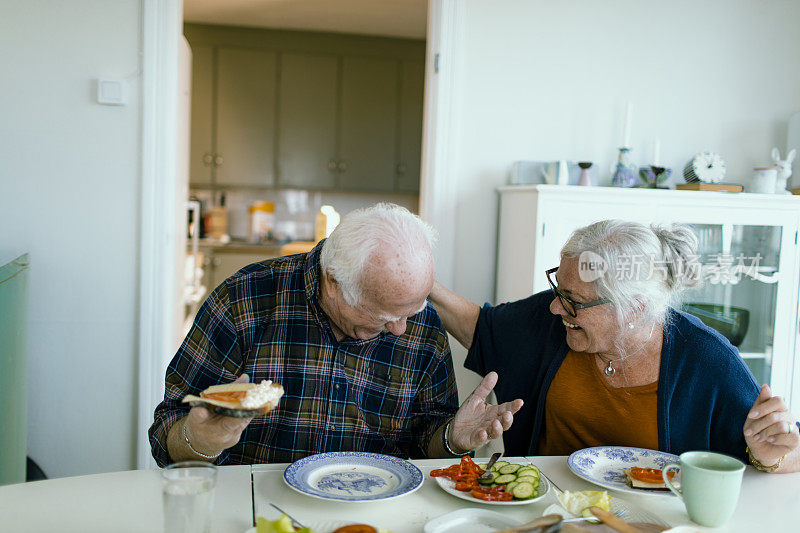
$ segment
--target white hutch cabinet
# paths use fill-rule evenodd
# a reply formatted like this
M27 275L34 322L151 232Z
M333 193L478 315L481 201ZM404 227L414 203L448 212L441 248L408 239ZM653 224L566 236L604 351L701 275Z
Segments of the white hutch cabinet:
M559 264L560 249L575 229L600 220L613 218L643 222L679 222L691 225L700 240L699 255L706 281L701 288L688 291L683 298L685 309L720 330L734 321L733 311L744 309L750 321L735 344L758 381L769 383L775 394L786 397L794 414L800 417L800 342L798 322L798 302L800 286L800 248L797 243L800 226L800 196L575 186L532 185L500 187L500 200L496 292L495 303L516 300L549 288L544 271Z

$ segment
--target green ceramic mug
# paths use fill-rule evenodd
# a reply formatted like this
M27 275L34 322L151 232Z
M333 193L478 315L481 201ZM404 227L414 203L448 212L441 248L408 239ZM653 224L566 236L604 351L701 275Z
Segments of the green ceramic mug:
M680 464L672 463L666 465L662 470L662 476L668 488L684 501L690 520L701 525L711 527L723 526L733 514L739 499L742 477L745 466L740 460L719 453L700 451L690 451L680 455ZM680 490L670 482L667 474L672 468L679 468L681 472Z

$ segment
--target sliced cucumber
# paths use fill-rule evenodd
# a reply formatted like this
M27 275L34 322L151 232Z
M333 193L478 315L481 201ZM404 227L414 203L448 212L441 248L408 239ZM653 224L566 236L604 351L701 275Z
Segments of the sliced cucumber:
M507 474L503 475L499 475L499 476L495 478L494 482L498 484L506 484L517 480L516 476L512 474Z
M505 485L505 492L510 493L512 493L513 489L518 483L517 481L513 481Z
M512 474L518 471L521 467L520 465L514 464L509 464L500 468L499 471L502 474Z
M516 486L513 487L512 492L513 496L518 499L529 499L535 497L537 494L537 490L532 484L524 482L518 482Z
M524 466L520 468L515 472L519 475L534 475L538 477L540 474L539 470L533 468L529 466Z
M499 471L501 467L511 464L509 462L505 461L498 461L493 465L492 470L497 471Z
M495 480L499 475L499 474L495 472L491 472L490 476L486 478L479 478L478 480L479 484L484 485L490 485L494 484Z
M516 481L523 483L529 483L535 486L538 486L539 482L539 478L538 478L531 476L517 476Z
M477 465L480 468L485 471L487 469L488 463L481 463Z

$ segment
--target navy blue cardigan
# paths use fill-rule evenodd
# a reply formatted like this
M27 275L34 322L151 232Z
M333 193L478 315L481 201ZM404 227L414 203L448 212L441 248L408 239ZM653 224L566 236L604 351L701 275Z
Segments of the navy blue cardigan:
M668 323L664 333L657 399L657 417L659 450L677 454L692 450L709 450L725 453L747 461L743 428L747 414L758 396L760 388L736 349L726 339L691 315L670 308ZM494 370L500 375L495 391L499 403L522 397L526 404L515 416L514 425L504 434L505 454L512 456L536 455L544 418L545 402L549 387L568 351L565 329L560 318L548 311L553 293L546 291L519 301L491 307L487 304L481 310L465 366L482 375ZM608 445L625 445L625 442L609 442Z

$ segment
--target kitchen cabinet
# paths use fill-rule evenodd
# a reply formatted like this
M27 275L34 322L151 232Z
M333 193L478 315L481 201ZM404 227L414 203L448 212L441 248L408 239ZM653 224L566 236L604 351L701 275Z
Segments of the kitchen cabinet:
M190 182L195 187L230 188L278 187L329 190L412 193L419 192L424 78L424 42L401 39L189 25L184 29L193 51L193 90Z
M797 356L800 340L798 322L798 298L800 291L800 249L797 242L800 229L800 197L778 195L740 194L688 191L535 185L501 187L500 192L496 293L496 303L519 299L549 288L544 271L559 264L560 250L574 229L602 219L619 218L646 223L665 223L678 222L689 224L699 239L699 257L705 284L684 293L679 305L730 338L725 332L734 322L733 312L743 308L749 316L749 324L737 341L739 352L759 382L769 383L775 394L787 398L793 412L800 412L800 360ZM646 272L648 261L644 257L637 263L634 257L630 264L631 272L617 273L623 275ZM708 306L719 306L710 312Z
M230 252L226 251L224 246L212 248L203 248L204 260L203 275L201 283L209 293L229 277L242 268L250 264L274 258L279 256L278 248L264 247L264 251Z
M274 184L274 163L275 117L277 61L275 52L250 49L234 49L220 48L217 52L216 103L216 146L214 163L216 171L216 183L228 185L250 185L261 186Z
M393 191L396 169L396 141L398 118L398 73L397 60L377 58L344 57L342 68L341 122L339 130L340 137L339 187L351 190Z
M197 45L192 47L192 72L190 160L190 180L193 185L208 185L212 183L214 144L213 143L213 120L214 49L210 46L204 45Z
M410 61L401 61L400 115L398 159L396 169L396 189L400 192L419 193L420 179L423 115L424 87L424 62Z
M283 53L280 60L280 81L278 151L278 185L302 188L333 189L337 182L337 155L336 151L338 90L338 60L337 56L293 53Z
M197 44L193 49L192 104L190 158L190 185L272 186L274 182L275 108L276 96L277 57L275 52L232 48L218 48Z

